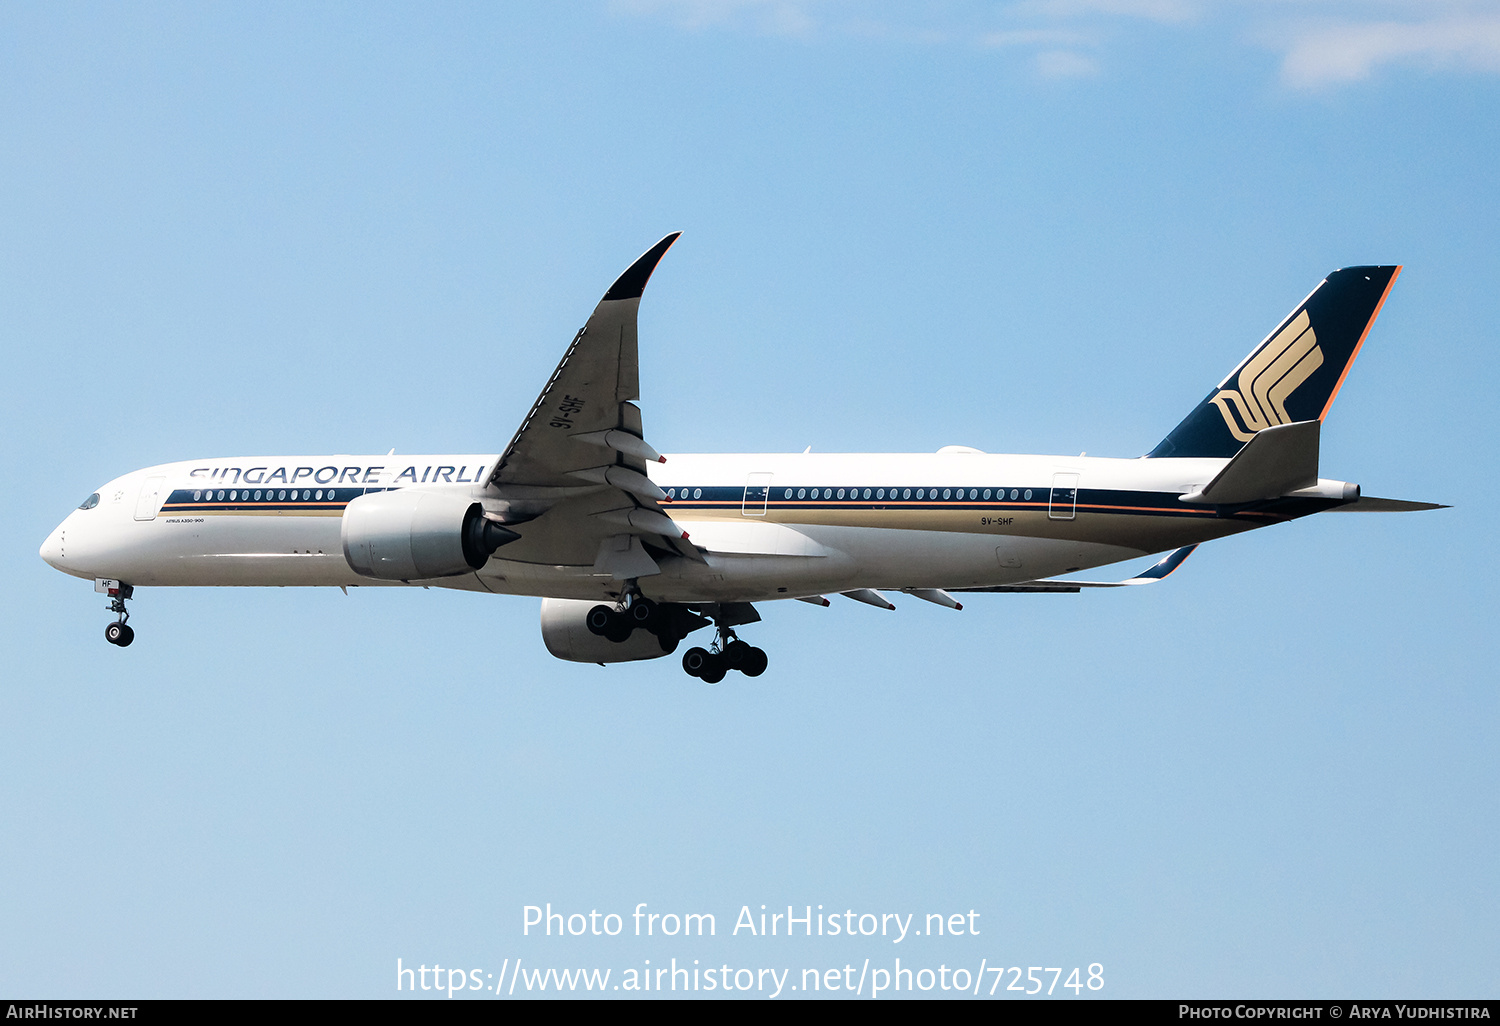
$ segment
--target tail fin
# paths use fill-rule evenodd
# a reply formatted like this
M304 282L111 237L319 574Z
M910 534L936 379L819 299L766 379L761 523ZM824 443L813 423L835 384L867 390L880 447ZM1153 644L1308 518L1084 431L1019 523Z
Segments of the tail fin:
M1363 266L1335 270L1147 456L1152 457L1233 457L1260 429L1309 420L1323 421L1401 268L1397 266Z

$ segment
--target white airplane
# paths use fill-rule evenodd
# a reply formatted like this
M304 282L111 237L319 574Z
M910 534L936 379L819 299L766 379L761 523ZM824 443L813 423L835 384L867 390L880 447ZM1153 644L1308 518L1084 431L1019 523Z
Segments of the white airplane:
M573 341L509 444L500 455L214 457L151 467L110 480L67 517L41 545L41 558L64 573L90 580L111 599L107 640L123 648L134 640L125 604L137 587L418 585L542 597L541 635L554 657L600 664L665 656L690 632L713 625L714 641L684 654L686 672L714 684L733 668L754 677L766 670L766 653L737 638L734 628L760 620L753 603L792 598L827 606L829 593L893 610L884 593L897 592L960 610L956 594L975 592L1065 592L1159 582L1205 541L1329 510L1419 510L1438 504L1361 497L1358 485L1319 478L1319 429L1400 269L1395 266L1352 267L1333 272L1147 456L1129 459L989 454L955 445L931 454L703 454L662 457L647 443L638 406L637 310L649 277L676 234L659 241L616 280ZM1140 577L1110 582L1055 580L1056 576L1167 550L1171 553Z

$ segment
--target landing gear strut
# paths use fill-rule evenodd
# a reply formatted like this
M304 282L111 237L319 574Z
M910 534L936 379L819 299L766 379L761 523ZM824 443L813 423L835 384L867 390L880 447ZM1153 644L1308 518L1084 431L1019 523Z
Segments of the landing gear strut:
M717 627L718 636L709 650L697 646L685 653L682 662L684 670L690 675L712 684L720 682L730 670L738 670L747 676L756 677L764 673L768 664L767 654L761 649L738 639L731 628L719 623Z
M107 609L117 615L117 621L107 625L105 632L106 641L120 647L128 647L134 641L134 631L128 624L129 615L125 603L133 594L133 586L114 581L103 581L100 590L105 592L110 598L111 602Z

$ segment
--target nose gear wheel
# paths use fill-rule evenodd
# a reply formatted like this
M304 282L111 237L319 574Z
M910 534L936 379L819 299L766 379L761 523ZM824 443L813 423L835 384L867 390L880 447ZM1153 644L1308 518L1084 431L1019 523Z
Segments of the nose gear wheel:
M128 624L129 614L126 607L126 601L133 596L133 587L126 584L119 584L117 589L111 590L111 602L107 609L117 615L117 620L107 625L105 632L106 641L121 648L129 646L134 641L134 631Z

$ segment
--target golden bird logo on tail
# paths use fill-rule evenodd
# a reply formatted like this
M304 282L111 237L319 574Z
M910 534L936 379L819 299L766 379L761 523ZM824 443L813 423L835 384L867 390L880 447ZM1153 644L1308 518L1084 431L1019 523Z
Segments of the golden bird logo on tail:
M1290 423L1292 418L1285 409L1285 402L1324 362L1323 352L1319 346L1307 312L1303 310L1241 369L1236 379L1237 389L1221 388L1211 401L1218 407L1231 434L1240 441L1247 442L1259 431L1268 427Z

